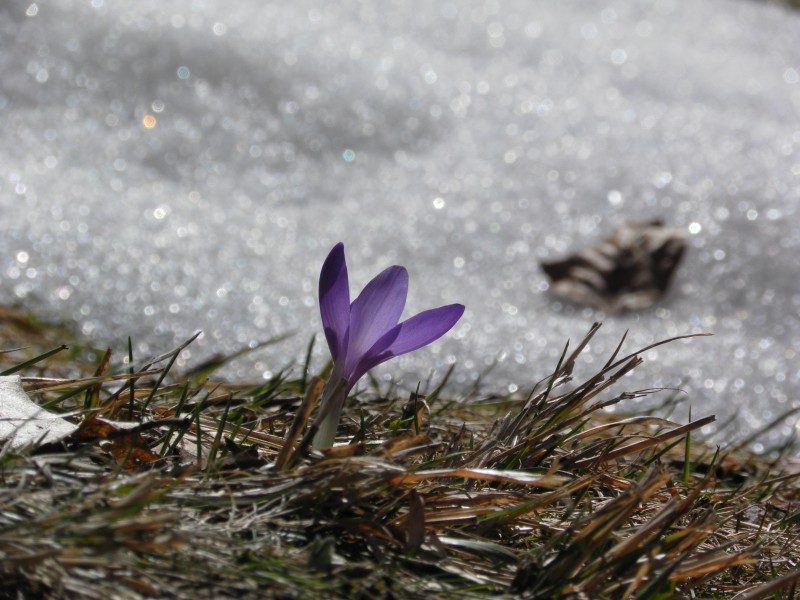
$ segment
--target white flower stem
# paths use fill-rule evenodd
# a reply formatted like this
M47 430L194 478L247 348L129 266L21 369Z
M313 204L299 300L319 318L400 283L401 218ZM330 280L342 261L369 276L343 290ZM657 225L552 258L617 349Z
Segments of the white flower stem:
M331 447L334 443L341 413L348 389L347 381L341 378L337 369L334 369L325 386L320 404L320 411L316 422L318 429L312 441L312 448L318 449Z

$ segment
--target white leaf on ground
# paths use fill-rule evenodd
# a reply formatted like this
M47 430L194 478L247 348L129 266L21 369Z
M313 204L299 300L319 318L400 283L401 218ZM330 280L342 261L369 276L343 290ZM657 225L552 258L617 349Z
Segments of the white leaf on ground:
M56 415L45 410L30 399L22 387L18 375L0 377L0 442L7 442L12 450L17 450L29 445L40 443L50 443L60 441L75 431L78 426Z

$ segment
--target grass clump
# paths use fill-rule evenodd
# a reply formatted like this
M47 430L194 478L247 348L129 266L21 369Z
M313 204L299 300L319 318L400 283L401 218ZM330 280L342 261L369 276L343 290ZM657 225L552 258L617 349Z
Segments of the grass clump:
M582 382L573 381L573 368L597 327L571 352L566 350L555 371L525 394L448 399L446 383L427 391L364 394L346 407L336 447L319 453L309 449L322 380L308 377L307 363L296 378L285 372L257 385L211 382L209 368L182 377L171 370L182 347L150 360L117 365L111 353L98 354L94 365L44 358L47 348L0 354L3 372L28 361L22 372L24 388L40 405L82 423L77 433L59 444L0 454L0 597L172 598L467 597L587 598L793 597L798 582L799 487L788 458L768 461L741 450L728 456L697 440L699 431L713 416L682 424L648 414L621 418L603 409L644 392L617 391L622 377L643 362L638 353L621 357L621 345L600 372Z

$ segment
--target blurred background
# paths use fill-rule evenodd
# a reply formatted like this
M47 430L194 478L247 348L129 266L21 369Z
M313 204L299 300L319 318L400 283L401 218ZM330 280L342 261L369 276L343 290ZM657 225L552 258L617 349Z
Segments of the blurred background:
M19 305L50 318L73 320L82 333L123 353L123 340L132 335L139 356L164 352L200 328L204 335L180 357L184 367L288 332L292 338L236 361L221 373L227 378L262 379L301 360L312 335L317 333L316 368L328 358L320 329L316 293L318 270L333 243L345 241L353 293L385 266L402 263L411 273L408 314L450 302L464 302L468 311L453 331L437 344L382 366L377 374L410 388L456 364L451 391L464 394L483 373L487 394L524 391L553 370L567 340L579 341L596 319L605 323L585 354L585 372L602 366L628 329L627 351L676 335L710 331L714 337L674 343L645 353L646 362L618 390L663 387L685 389L687 404L675 418L718 414L718 425L733 420L719 438L743 437L800 404L800 224L800 13L788 5L736 0L565 1L556 3L530 0L285 2L201 0L50 0L39 2L9 0L0 5L0 224L0 303ZM687 237L687 253L667 296L652 308L619 316L564 302L553 296L539 265L606 238L620 224L659 218ZM792 415L768 439L785 439L800 427Z

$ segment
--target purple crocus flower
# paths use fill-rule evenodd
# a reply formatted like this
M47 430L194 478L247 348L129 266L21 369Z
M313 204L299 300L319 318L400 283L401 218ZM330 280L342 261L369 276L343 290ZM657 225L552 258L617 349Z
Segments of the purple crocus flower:
M333 443L342 406L349 391L368 370L392 358L415 350L433 342L452 328L464 312L464 305L454 304L422 312L399 323L406 301L408 286L408 274L405 268L398 266L389 267L371 280L354 301L350 303L349 284L343 244L338 242L330 252L322 267L319 285L320 310L325 334L333 360L333 369L323 394L321 413L322 418L313 444L315 448L328 447Z

